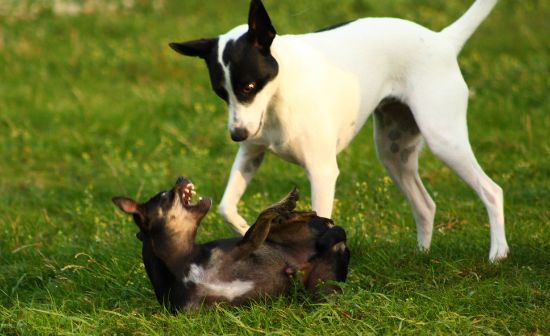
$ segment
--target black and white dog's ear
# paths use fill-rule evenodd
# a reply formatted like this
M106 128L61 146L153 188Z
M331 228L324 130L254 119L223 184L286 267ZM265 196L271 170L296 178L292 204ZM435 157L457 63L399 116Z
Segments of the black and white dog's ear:
M248 24L249 28L248 32L250 40L255 46L265 52L269 51L272 42L276 35L276 31L272 24L269 16L261 0L251 0L249 14Z
M172 49L181 54L188 56L199 57L205 59L208 57L215 46L218 40L213 38L211 39L202 39L179 43L175 42L169 43L169 45Z

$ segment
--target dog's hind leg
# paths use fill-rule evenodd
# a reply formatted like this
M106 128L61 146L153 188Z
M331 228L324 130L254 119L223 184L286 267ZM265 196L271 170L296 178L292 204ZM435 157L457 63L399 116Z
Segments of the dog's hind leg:
M344 282L347 277L350 254L349 250L346 245L346 235L344 230L340 227L335 226L330 228L317 240L316 245L317 254L312 257L310 262L313 266L310 271L305 286L314 298L319 298L320 294L324 295L342 291L340 287L332 282Z
M408 106L394 99L385 99L374 113L374 136L378 156L381 162L394 182L400 189L411 207L417 228L417 242L420 250L428 250L430 246L436 206L426 190L418 173L418 157L422 144L422 138L413 116Z
M508 246L505 236L503 202L503 193L501 188L486 175L478 163L473 153L468 137L466 114L467 110L468 90L457 66L453 69L445 71L436 68L432 73L423 74L423 79L415 83L414 90L409 100L417 124L431 151L447 165L475 191L487 209L490 226L491 245L489 255L490 262L506 258L508 251Z

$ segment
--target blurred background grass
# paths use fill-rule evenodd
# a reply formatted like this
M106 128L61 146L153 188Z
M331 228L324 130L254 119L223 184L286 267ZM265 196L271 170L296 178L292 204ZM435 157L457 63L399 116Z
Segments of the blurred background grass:
M349 148L339 156L340 171L334 220L347 229L352 253L351 275L344 296L316 306L301 296L257 302L241 308L218 307L209 312L173 317L160 311L142 267L134 225L111 206L110 197L123 194L143 200L162 189L169 188L179 174L192 178L201 193L219 202L237 146L227 137L225 105L212 93L203 61L179 57L167 47L168 42L218 35L247 20L248 1L88 0L0 0L0 279L0 334L66 333L287 333L514 333L550 333L550 223L549 64L550 2L541 0L501 1L463 50L459 60L471 92L469 120L471 142L483 168L505 191L507 231L512 254L507 262L497 266L486 264L489 234L485 211L476 196L426 150L422 157L421 175L438 206L432 250L428 256L415 253L415 227L408 207L375 158L370 120ZM279 34L302 33L363 16L394 16L409 19L438 31L461 15L470 3L461 1L410 0L320 0L316 1L264 0ZM260 209L284 195L295 184L303 192L302 208L309 205L309 186L301 169L268 155L239 208L250 221ZM213 210L204 221L198 236L201 241L232 235Z

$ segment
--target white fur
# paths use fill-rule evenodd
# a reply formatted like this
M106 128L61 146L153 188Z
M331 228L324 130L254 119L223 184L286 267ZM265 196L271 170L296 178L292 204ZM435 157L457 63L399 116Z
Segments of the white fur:
M249 281L235 280L228 282L220 281L217 279L218 275L218 271L216 268L212 269L203 269L202 267L191 263L189 273L183 279L184 284L185 283L191 282L197 285L197 290L199 295L224 297L230 301L245 294L254 288L254 281Z
M468 91L455 58L465 42L496 4L496 0L478 0L460 19L438 34L410 21L388 18L362 19L333 30L315 34L277 36L271 46L271 52L279 64L279 74L256 97L251 104L240 104L229 88L229 130L244 126L251 136L240 145L219 210L222 216L242 235L248 228L247 222L237 213L237 204L255 172L253 160L267 150L291 162L301 165L306 171L311 184L313 209L321 216L331 217L336 182L339 172L336 159L337 154L349 144L383 98L391 96L399 99L410 107L424 139L433 152L475 190L487 208L490 224L491 238L490 261L506 258L508 247L504 233L503 192L482 170L475 159L468 140L466 118ZM426 191L418 175L417 158L421 140L416 141L410 164L403 163L382 151L383 140L375 131L375 141L380 159L411 205L417 225L419 248L428 249L431 241L435 204ZM220 58L226 42L238 38L247 30L246 26L239 26L219 39ZM224 66L228 88L231 69Z

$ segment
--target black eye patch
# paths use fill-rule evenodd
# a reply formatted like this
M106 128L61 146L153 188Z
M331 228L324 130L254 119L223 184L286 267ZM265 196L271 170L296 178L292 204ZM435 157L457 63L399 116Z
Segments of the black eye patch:
M224 100L227 104L229 100L228 93L224 87L220 85L219 87L213 88L216 94L223 100Z
M229 67L231 85L237 100L242 103L251 103L257 93L261 91L268 82L275 78L278 72L278 64L271 54L257 48L250 40L247 32L236 40L229 41L225 46L222 57L225 66ZM252 82L255 86L250 91L246 89Z

